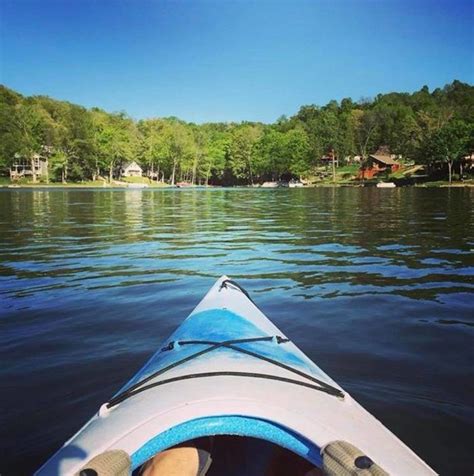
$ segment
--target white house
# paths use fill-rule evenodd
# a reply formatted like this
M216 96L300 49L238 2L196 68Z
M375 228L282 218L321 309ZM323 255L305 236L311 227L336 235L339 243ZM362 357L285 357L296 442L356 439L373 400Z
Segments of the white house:
M123 164L120 169L120 176L127 177L141 177L143 172L142 168L140 166L137 162L133 161Z
M31 159L15 154L15 159L14 163L10 166L10 176L11 180L16 180L26 176L31 176L35 175L38 177L43 176L47 176L48 172L48 162L47 158L43 157L38 154L34 154Z

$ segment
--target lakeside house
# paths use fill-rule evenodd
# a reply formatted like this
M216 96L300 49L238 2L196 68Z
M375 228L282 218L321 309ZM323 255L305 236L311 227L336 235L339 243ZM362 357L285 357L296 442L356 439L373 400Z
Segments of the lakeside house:
M20 179L24 177L30 177L37 176L35 177L47 176L48 172L48 160L40 155L38 154L34 154L31 159L15 154L15 161L10 167L10 177L11 181Z
M141 167L136 161L132 161L132 162L125 163L120 167L119 174L122 177L141 177L143 173L143 169Z
M334 165L339 168L339 160L337 156L334 151L334 149L327 154L323 156L319 159L320 164L326 166L326 167L331 166L332 166L334 160Z
M388 172L392 173L395 172L401 168L401 164L395 160L395 155L388 153L387 148L381 148L375 153L370 155L366 161L360 169L358 178L367 179L371 179L376 175L381 173Z

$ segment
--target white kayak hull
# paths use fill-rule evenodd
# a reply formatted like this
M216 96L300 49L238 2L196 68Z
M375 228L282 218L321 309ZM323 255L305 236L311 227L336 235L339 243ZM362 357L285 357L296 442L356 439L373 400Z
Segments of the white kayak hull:
M435 473L415 454L299 350L255 305L243 292L223 275L190 315L142 369L121 390L38 471L37 475L74 475L94 456L109 450L118 449L126 451L130 455L134 469L158 452L176 444L201 436L225 434L254 437L269 441L297 453L315 465L321 466L320 450L333 441L348 441L365 453L391 475L431 475ZM215 344L239 339L258 339L254 341L220 346Z

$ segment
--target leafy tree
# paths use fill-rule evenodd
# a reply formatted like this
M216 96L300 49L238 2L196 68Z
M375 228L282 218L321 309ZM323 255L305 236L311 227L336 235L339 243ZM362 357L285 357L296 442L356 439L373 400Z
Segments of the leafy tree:
M149 170L152 177L156 175L159 180L160 170L163 174L167 164L167 150L165 142L165 131L167 126L164 120L158 119L148 119L148 120L139 121L138 128L141 135L140 140L140 148L142 161Z
M192 156L194 152L194 144L193 137L191 133L182 122L175 120L167 121L167 125L163 132L164 136L164 153L171 163L170 185L175 185L177 172L179 168L183 166Z
M355 143L357 150L363 161L367 158L369 149L374 148L374 137L380 124L380 116L377 111L371 110L354 109L351 114L351 125L354 131Z
M259 139L255 144L252 150L252 161L254 165L254 172L264 176L269 177L274 181L280 178L280 176L289 170L287 141L285 133L271 127L265 129Z
M254 175L255 173L253 161L254 156L253 149L261 134L261 127L256 125L246 124L233 130L231 142L229 146L229 156L231 160L231 169L234 176L238 179L243 179L252 184L254 183Z
M452 171L453 165L456 161L460 161L466 155L472 151L471 147L473 142L474 129L473 125L460 120L452 120L436 131L431 135L426 145L426 157L430 160L435 160L447 164L448 170L448 177L450 184L452 181Z
M109 114L97 110L93 121L94 127L94 139L101 165L105 167L108 171L109 182L112 182L113 178L114 168L123 162L133 159L138 148L138 136L133 121L123 113Z
M310 150L310 157L314 160L318 159L326 152L325 148L324 139L321 129L321 110L317 106L312 105L301 107L296 117L305 130L307 134Z
M291 173L300 177L300 179L310 171L311 166L309 158L310 144L306 133L302 127L289 130L286 135L286 142L287 154L289 161L289 170Z
M48 139L51 135L52 125L51 119L45 110L36 104L19 104L15 106L11 119L11 132L10 141L12 136L17 138L18 142L17 147L16 156L21 156L31 161L32 177L33 182L37 181L34 161L36 156L40 154L45 143L49 142Z
M94 137L93 124L90 115L86 109L74 105L64 104L61 108L53 113L56 119L53 140L54 152L51 158L54 165L53 170L60 173L62 183L68 179L68 174L72 172L73 179L80 179L86 176L90 177L94 175Z
M208 134L208 141L206 154L202 159L200 163L200 172L204 179L207 186L212 175L218 180L222 179L226 163L226 157L230 142L230 138L227 131L222 131L209 127Z
M66 184L67 174L67 167L69 160L69 158L65 151L58 148L51 156L50 161L50 166L52 170L55 174L59 174L61 177L61 182Z

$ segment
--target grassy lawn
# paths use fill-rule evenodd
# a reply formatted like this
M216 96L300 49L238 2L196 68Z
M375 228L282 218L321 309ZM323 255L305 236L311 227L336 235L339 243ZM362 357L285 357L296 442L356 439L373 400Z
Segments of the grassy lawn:
M18 180L12 182L8 177L0 177L0 186L17 185L21 187L85 187L104 187L104 182L99 180L97 181L92 181L70 182L64 184L60 182L50 182L48 183L40 181L34 183L26 179L22 179Z
M142 177L135 176L131 177L122 177L120 180L120 181L129 183L138 184L151 184L150 180L146 177Z
M357 164L348 164L350 165L346 165L336 168L336 174L344 175L345 174L357 175L359 171L360 166Z
M61 187L61 186L70 187L103 187L105 182L99 180L97 181L89 181L73 182L69 182L65 184L64 184L60 182L51 182L48 184L43 183L39 185L48 186L52 186L52 187L56 186ZM29 185L33 185L35 184L31 184Z
M170 187L170 184L161 182L151 181L153 182L149 183L150 187L158 187L156 188L165 187Z
M22 187L57 187L59 188L64 187L69 188L92 187L98 187L102 188L110 185L102 180L91 181L93 180L86 180L78 182L73 182L71 181L64 184L60 182L53 182L51 181L48 183L41 181L34 183L25 178L12 182L8 177L0 176L0 187L6 187L10 185L16 185ZM127 183L134 184L144 184L154 188L169 187L169 184L160 182L151 181L145 177L125 177L120 180L122 186L118 183L112 184L113 187L117 187L121 186L125 188Z
M149 186L150 187L169 187L169 184L161 182L152 181L150 180L146 177L123 177L119 180L122 182L134 184L144 184Z
M400 170L395 172L389 175L389 179L402 179L406 177L407 175L404 170Z
M354 184L359 183L353 180L353 177L357 176L360 166L357 164L349 164L336 168L336 178L335 182L333 181L332 168L319 167L314 175L308 177L307 179L312 183L316 185L346 184Z

